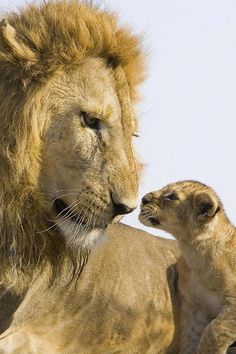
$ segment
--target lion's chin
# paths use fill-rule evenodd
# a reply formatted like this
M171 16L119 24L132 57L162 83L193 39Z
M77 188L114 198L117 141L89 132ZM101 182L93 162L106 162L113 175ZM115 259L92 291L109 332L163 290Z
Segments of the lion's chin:
M75 248L81 249L81 248L89 250L100 243L105 239L105 229L97 228L95 228L90 230L86 230L86 229L82 227L78 227L73 221L69 220L67 220L58 226L63 236L68 247L70 248L77 249Z

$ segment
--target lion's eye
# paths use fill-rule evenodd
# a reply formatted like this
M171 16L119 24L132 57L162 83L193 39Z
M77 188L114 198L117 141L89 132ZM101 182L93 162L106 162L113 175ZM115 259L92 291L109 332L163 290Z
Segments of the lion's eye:
M163 198L166 200L173 201L173 200L177 200L179 199L175 193L173 192L169 192L165 194L164 194Z
M91 129L95 130L99 130L100 128L100 120L98 118L94 117L91 115L85 112L82 112L81 115L82 122Z

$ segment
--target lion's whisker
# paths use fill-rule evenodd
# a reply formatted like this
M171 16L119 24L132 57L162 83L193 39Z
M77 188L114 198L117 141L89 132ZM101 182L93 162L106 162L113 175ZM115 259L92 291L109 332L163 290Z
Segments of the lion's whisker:
M43 230L39 231L36 232L39 233L39 234L45 232L46 232L54 228L54 227L57 228L55 227L61 223L58 222L64 221L68 218L66 217L70 218L72 215L71 216L70 214L73 209L76 206L72 207L71 208L70 212L67 212L67 214L69 214L69 215L65 215L61 218L58 220L52 220L47 218L48 221L53 222L53 223L54 224L49 227ZM66 218L65 219L65 220L62 219Z
M64 211L68 209L68 210L65 215L64 215L60 218L56 221L58 222L62 220L67 216L71 217L70 212L71 214L71 210L72 211L76 212L75 208L79 206L84 199L84 196L83 196L77 201L72 202L67 208L66 208L61 212L57 215L61 215Z
M83 206L78 214L77 219L76 217L75 223L74 225L71 234L72 232L72 236L71 239L72 239L76 236L77 232L78 230L79 232L80 227L77 222L78 222L79 219L82 213L83 209Z
M60 195L53 199L50 205L51 208L52 206L56 200L61 199L63 197L70 195L75 195L75 193L68 193Z
M57 226L54 224L49 227L45 229L40 231L36 231L37 234L40 234L48 231L54 228L55 227ZM47 220L51 222L53 220L51 220L47 218Z

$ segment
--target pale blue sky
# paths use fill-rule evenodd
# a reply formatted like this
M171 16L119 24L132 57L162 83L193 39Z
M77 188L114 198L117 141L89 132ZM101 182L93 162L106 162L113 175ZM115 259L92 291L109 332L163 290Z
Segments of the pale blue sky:
M149 77L142 90L143 94L143 103L139 106L138 113L140 117L140 137L136 143L140 158L145 164L140 190L140 197L148 191L160 188L167 183L182 179L195 179L211 185L219 194L232 221L236 224L236 169L235 165L236 121L236 0L230 0L148 0L144 1L130 0L107 0L101 2L110 8L119 12L122 23L128 23L135 31L144 33L144 44L149 53ZM19 5L25 3L25 0L0 0L0 9L6 11L14 9ZM138 211L125 218L125 222L137 227L143 228L137 219Z
M142 114L140 121L140 141L138 141L138 150L142 159L146 164L140 190L140 197L148 191L159 188L167 183L182 179L197 179L210 185L218 192L224 203L227 212L232 221L236 224L236 166L235 162L236 128L236 1L200 0L196 1L184 0L153 0L139 1L111 0L107 2L111 8L118 10L122 19L139 31L145 31L145 44L150 54L149 77L143 89L144 100L140 110ZM132 214L126 219L130 224L140 227L136 215Z

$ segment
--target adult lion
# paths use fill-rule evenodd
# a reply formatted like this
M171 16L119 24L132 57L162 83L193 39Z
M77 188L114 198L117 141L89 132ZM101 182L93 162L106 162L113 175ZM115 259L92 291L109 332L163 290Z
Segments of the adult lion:
M137 126L132 106L136 99L136 87L143 77L143 58L139 45L139 40L126 29L118 27L113 15L90 6L71 2L50 2L38 7L30 6L18 14L11 14L2 20L0 28L0 169L1 173L0 196L1 203L0 216L1 307L0 316L1 322L0 353L95 354L104 353L154 353L175 352L175 340L178 336L174 324L176 305L172 311L172 305L177 299L175 286L176 280L173 264L179 254L174 242L161 240L138 230L119 224L108 226L108 239L92 252L85 268L90 248L116 216L131 212L136 206L139 171L139 165L134 156L131 140Z

